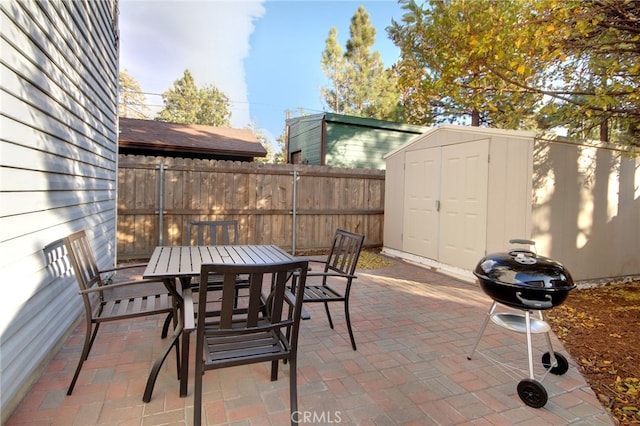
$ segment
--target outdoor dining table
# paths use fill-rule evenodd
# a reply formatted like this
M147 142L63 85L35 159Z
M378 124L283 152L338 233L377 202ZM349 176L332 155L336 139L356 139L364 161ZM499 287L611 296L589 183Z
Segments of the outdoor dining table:
M199 276L202 264L219 263L242 265L265 265L291 261L295 257L275 245L215 245L213 246L159 246L155 248L143 274L143 278L163 279L165 284L176 300L180 314L173 336L161 358L156 361L148 378L143 399L144 402L149 402L157 376L166 357L176 343L183 329L185 312L182 296L183 287L188 286L192 278ZM186 387L188 371L188 353L182 353L180 367L180 396L186 396ZM176 286L176 282L180 283L180 287Z

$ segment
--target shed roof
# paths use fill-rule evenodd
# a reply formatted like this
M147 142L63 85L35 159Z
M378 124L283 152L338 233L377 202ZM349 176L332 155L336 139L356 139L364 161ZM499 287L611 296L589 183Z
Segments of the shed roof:
M361 117L325 112L327 113L322 113L297 117L291 118L286 120L289 125L298 122L320 120L324 120L327 122L339 123L358 126L391 130L410 133L420 134L426 131L428 127L424 126L408 124L370 118Z
M181 153L193 155L243 157L265 157L268 153L251 130L201 125L182 124L158 121L127 118L119 118L119 146L128 150L153 151L162 151L175 154Z
M443 124L429 128L422 134L412 139L408 142L387 153L384 157L385 159L405 150L409 147L418 143L436 132L449 132L472 133L478 135L500 135L515 138L521 138L532 139L536 136L536 132L517 130L513 130L494 128L484 128L475 126L471 126L447 124Z

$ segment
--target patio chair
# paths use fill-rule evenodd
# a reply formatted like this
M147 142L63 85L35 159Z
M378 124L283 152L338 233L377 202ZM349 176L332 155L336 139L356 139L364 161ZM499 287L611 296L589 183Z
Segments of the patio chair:
M87 358L97 335L100 324L104 322L116 321L159 314L167 314L162 331L162 338L166 338L171 320L175 323L178 316L173 298L163 282L158 280L143 280L113 281L113 276L105 281L103 275L125 269L142 266L135 264L103 270L99 270L85 231L79 231L64 238L63 240L80 289L79 293L82 297L85 309L86 331L83 349L75 373L66 393L71 396L84 362ZM179 349L177 345L177 334L174 338L179 375ZM161 362L166 358L167 352Z
M235 245L239 244L239 228L237 220L227 220L225 221L189 221L187 227L187 245Z
M189 221L187 227L187 243L200 246L207 245L237 245L239 242L239 228L237 220L228 220L224 221ZM236 291L236 297L238 297L242 288L248 288L248 284L244 277L238 277ZM210 276L209 286L221 287L221 277ZM194 277L188 285L197 290L199 283L199 277Z
M326 260L321 261L311 259L310 262L320 263L324 266L322 272L310 271L306 277L322 277L321 284L312 285L310 279L304 290L304 303L320 303L324 304L330 327L334 328L329 308L329 303L339 302L344 304L345 316L351 343L353 350L357 350L350 319L349 303L352 281L357 278L355 271L365 236L340 229L337 229L334 235L332 245ZM292 292L296 293L300 291L296 286L295 278L293 282Z
M295 414L297 410L297 344L303 300L301 291L296 297L287 289L287 282L295 271L298 288L304 289L308 264L307 259L297 259L287 263L259 265L209 264L202 266L199 292L195 293L188 289L184 292L185 308L185 330L196 330L196 358L194 394L194 425L200 425L202 412L202 382L205 371L215 369L271 361L271 381L277 380L279 360L289 363L289 376L291 423L296 424ZM249 295L239 307L236 303L235 292L237 274L247 274L249 278ZM205 286L211 274L223 276L223 284L219 298L208 298L206 293L212 291Z

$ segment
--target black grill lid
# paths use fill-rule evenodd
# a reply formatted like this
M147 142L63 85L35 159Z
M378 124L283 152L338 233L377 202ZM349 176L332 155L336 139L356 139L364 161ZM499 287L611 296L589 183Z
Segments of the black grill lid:
M474 271L475 275L479 278L503 285L550 289L573 288L574 282L569 272L558 262L527 250L512 250L507 252L489 254L479 261Z

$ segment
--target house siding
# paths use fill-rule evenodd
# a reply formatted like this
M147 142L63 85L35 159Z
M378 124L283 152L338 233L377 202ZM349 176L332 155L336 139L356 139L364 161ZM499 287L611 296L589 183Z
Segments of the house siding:
M289 127L289 141L288 148L290 161L292 153L300 151L302 153L301 162L305 164L316 165L323 165L322 160L322 148L323 120L317 115L300 118L290 122Z
M359 126L342 123L328 122L327 128L325 164L329 166L348 168L366 168L382 170L386 167L384 157L390 150L402 145L420 133L410 133L380 128Z
M92 239L98 262L103 268L114 264L115 256L117 153L117 106L118 72L117 1L99 2L1 2L0 113L0 275L3 279L0 289L0 340L2 347L2 362L0 368L2 422L8 417L40 372L40 368L54 355L65 336L77 321L82 308L74 277L66 273L69 265L58 258L62 252L59 240L74 231L85 228Z
M384 155L390 151L404 144L426 131L426 127L366 118L329 113L323 113L286 120L289 129L288 144L289 162L293 153L301 151L301 162L311 165L324 165L345 168L362 168L384 170L386 166Z

